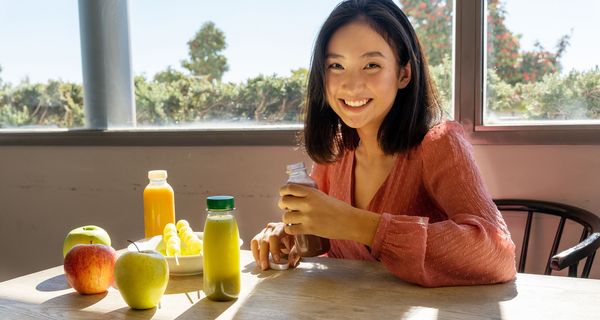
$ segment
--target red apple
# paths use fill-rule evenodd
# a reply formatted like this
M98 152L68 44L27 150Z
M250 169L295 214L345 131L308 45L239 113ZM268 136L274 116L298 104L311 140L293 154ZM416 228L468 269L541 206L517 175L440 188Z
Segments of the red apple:
M106 292L112 284L114 280L114 266L116 259L116 251L110 246L99 244L80 244L74 246L66 255L64 261L64 270L68 282L75 290L81 294L94 294Z

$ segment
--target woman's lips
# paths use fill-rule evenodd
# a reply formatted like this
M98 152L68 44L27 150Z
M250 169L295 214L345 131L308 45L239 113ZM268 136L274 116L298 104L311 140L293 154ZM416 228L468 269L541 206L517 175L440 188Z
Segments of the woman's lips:
M369 98L365 98L361 99L339 99L340 102L344 109L355 112L361 111L367 107L370 103L373 100Z

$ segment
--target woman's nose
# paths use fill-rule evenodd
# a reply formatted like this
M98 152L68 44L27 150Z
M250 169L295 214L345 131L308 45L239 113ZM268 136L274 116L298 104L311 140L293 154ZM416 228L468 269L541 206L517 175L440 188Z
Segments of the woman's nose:
M343 77L341 85L342 88L349 91L356 91L363 90L361 89L365 86L364 80L360 72L350 71L352 72L346 72Z

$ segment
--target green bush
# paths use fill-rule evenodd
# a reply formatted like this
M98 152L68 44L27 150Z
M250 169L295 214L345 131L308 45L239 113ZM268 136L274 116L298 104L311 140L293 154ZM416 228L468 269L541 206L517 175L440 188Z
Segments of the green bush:
M38 83L32 84L26 81L14 87L6 85L0 89L0 127L40 126L47 127L49 126L70 128L83 126L84 119L83 112L83 93L81 85L78 84L52 80L47 83L43 84Z

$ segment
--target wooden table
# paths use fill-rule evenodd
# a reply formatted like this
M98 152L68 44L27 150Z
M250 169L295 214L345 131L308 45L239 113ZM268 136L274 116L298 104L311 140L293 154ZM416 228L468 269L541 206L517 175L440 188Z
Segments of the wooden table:
M117 290L110 288L108 293L88 296L79 295L67 285L62 266L49 269L0 283L0 319L232 319L373 319L600 319L600 281L595 280L520 274L514 282L498 285L434 288L424 288L406 283L394 277L380 263L322 258L305 259L295 270L258 272L249 251L242 251L242 292L238 300L230 302L213 302L202 296L202 276L171 277L167 291L162 299L160 308L141 311L132 310L127 306Z

